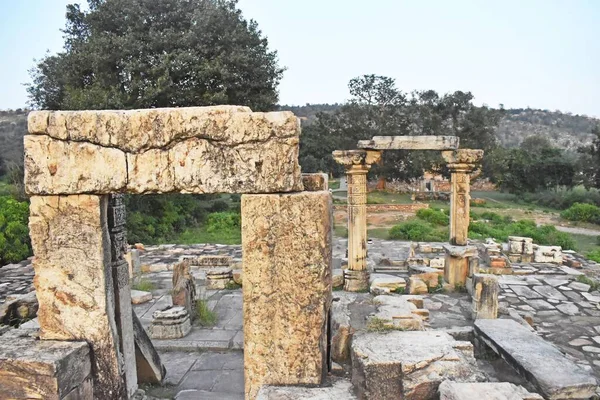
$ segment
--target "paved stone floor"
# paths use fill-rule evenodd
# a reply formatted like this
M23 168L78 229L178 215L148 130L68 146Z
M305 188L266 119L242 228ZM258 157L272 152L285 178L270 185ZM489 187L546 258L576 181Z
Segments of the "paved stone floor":
M531 321L540 335L560 348L575 361L586 368L591 368L600 378L600 292L577 280L580 275L596 276L600 275L600 266L594 263L584 263L584 268L580 270L549 264L530 264L514 265L517 275L501 276L500 311L503 317L512 317ZM195 325L189 335L180 340L154 340L169 373L164 386L145 388L149 394L158 398L197 399L243 399L243 343L241 290L205 291L205 269L192 269L198 284L199 295L218 316L216 325L208 328ZM149 326L154 311L169 305L172 273L168 266L178 262L182 255L230 255L234 264L241 262L241 247L221 245L164 245L160 246L147 246L141 257L145 278L154 284L153 300L133 307L145 327ZM448 295L439 293L425 296L424 305L430 312L428 329L441 329L470 326L470 298L463 294ZM27 293L32 290L33 271L29 259L17 264L11 264L0 269L0 305L10 295ZM410 243L379 240L373 240L369 245L369 265L374 268L384 260L402 260L407 258L410 251ZM364 294L362 304L355 307L353 313L353 325L361 326L372 307L368 306L368 294ZM345 257L347 240L336 238L333 245L334 268L340 269ZM401 277L407 272L395 272Z

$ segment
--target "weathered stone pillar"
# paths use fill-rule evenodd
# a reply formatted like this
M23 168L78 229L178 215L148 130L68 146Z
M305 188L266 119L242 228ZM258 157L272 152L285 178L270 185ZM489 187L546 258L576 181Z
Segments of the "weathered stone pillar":
M119 399L128 398L123 369L123 356L119 350L124 345L120 343L115 315L115 300L112 269L111 244L107 220L109 196L81 195L63 196L31 196L29 228L34 255L33 264L35 271L34 283L39 303L38 318L40 326L40 338L47 340L85 340L90 344L94 385L94 397L100 399ZM126 265L114 274L122 273L124 283L129 284L129 275ZM126 351L134 352L131 346L128 342ZM128 317L121 314L121 319Z
M327 346L327 335L332 289L331 262L332 258L332 211L331 194L327 191L283 194L263 194L243 195L241 204L242 220L244 341L245 399L254 399L261 385L320 385L325 378L328 370Z
M334 151L333 156L335 161L345 166L347 175L348 188L347 192L348 212L348 268L344 274L344 289L348 291L364 291L369 289L369 275L367 269L367 215L366 211L367 195L367 174L372 164L377 163L381 158L381 152L365 150L352 150L348 151Z
M469 222L470 204L470 174L481 160L483 156L483 150L460 149L451 151L443 151L442 156L448 164L451 174L451 203L450 226L450 243L453 245L459 245L463 246L467 244Z
M498 279L496 275L486 274L474 274L472 278L473 282L472 295L472 319L493 319L497 318L498 310L498 297L500 289Z

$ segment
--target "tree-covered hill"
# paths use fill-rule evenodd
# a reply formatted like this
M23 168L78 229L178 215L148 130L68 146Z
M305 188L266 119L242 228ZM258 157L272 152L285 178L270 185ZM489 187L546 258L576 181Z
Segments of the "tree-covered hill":
M6 169L12 164L22 165L23 161L23 137L27 131L27 116L28 110L21 109L9 110L0 111L0 175L2 175L2 163Z

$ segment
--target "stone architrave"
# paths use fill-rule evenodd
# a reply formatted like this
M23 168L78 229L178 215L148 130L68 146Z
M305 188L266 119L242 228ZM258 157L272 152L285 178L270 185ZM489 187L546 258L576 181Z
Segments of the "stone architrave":
M470 174L481 160L483 156L483 150L461 149L453 151L442 151L443 159L448 163L448 167L451 172L451 203L450 226L450 244L463 246L467 245L468 231L470 215Z
M497 318L498 312L498 298L500 290L499 284L497 276L488 274L474 274L472 277L473 286L472 291L472 319L493 319Z
M168 108L120 111L111 110L95 111L38 111L29 114L29 134L24 137L25 157L25 186L27 193L34 195L135 193L260 193L301 191L303 187L300 167L298 162L300 122L291 112L254 113L246 107L228 106L209 107Z
M433 136L429 135L423 136L408 136L376 136L369 140L360 140L357 147L361 149L376 150L454 150L459 148L459 137L455 136Z
M344 281L344 289L348 291L364 291L369 289L369 275L367 269L367 215L366 211L367 195L367 174L372 165L381 160L381 152L365 150L351 150L347 151L333 151L333 157L336 162L344 166L346 170L348 187L347 191L348 215L348 268L345 272Z
M95 397L109 400L127 398L127 390L122 370L123 356L120 352L120 344L115 314L115 295L111 262L111 242L107 220L109 196L74 195L70 196L31 196L29 227L34 256L33 263L35 271L34 285L39 302L38 319L40 327L40 339L47 340L87 341L90 345L92 353L94 392ZM126 265L124 277L128 283L128 273Z
M285 194L243 195L241 206L242 217L243 287L245 395L248 400L255 398L262 385L320 385L324 380L328 371L327 348L327 333L332 291L332 199L328 191Z

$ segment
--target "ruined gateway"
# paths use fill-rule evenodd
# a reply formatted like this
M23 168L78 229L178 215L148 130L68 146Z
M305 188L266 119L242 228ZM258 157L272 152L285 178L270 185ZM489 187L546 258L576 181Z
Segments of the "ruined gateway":
M243 324L244 392L245 399L475 399L584 399L593 396L598 385L593 375L527 328L509 318L499 318L499 294L506 285L493 271L504 255L491 244L477 247L467 241L469 218L469 176L484 155L480 150L460 149L457 137L377 137L357 144L358 150L335 152L333 157L347 168L349 221L348 258L343 274L333 274L332 201L325 178L321 174L302 175L298 161L300 123L291 112L256 113L245 107L224 106L191 108L114 111L34 112L29 115L29 134L25 138L25 187L31 197L30 232L34 253L34 283L38 304L39 339L0 336L0 398L85 399L125 399L139 396L140 383L161 383L166 370L131 305L131 280L122 193L242 193ZM366 173L382 152L398 149L441 151L452 173L451 226L449 244L438 245L436 258L429 244L412 245L404 261L410 274L408 282L394 275L377 276L368 262L366 228ZM466 302L473 320L466 329L436 329L428 324L431 301L427 291L437 283L449 292L467 290L469 294L446 295L447 301ZM480 368L480 356L498 359L522 378L518 383L502 382ZM369 330L349 311L362 302L373 311L368 316ZM529 257L529 241L518 239L510 247L510 256ZM558 275L559 265L546 267ZM346 291L331 291L341 283ZM501 273L506 273L511 265L503 264Z

